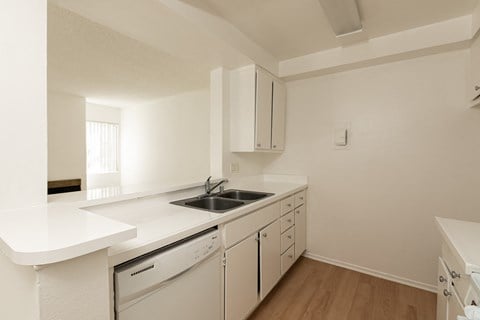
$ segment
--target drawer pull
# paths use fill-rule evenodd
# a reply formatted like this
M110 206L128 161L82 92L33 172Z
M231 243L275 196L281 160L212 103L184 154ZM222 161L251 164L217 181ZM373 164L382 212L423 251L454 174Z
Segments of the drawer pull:
M457 278L461 278L461 275L459 274L454 271L453 272L452 270L451 275L453 279Z
M267 233L263 233L262 235L265 239L268 235Z
M446 289L443 290L443 295L447 297L452 295L453 294Z
M273 145L273 148L276 148L276 145Z
M304 200L304 197L303 196L298 198L301 200Z
M288 239L292 239L292 235L288 235L287 237Z
M287 222L290 223L293 221L291 219L287 219Z
M300 211L298 210L295 212L298 214L300 214Z
M287 203L287 206L290 207L293 205L291 203Z
M258 142L257 147L261 147L261 144L259 143Z
M475 91L476 91L480 90L480 86L476 85L475 87Z
M288 258L292 259L294 257L292 256L294 255L290 254L289 253Z
M447 279L441 275L440 277L439 275L439 282L444 283L442 282L447 282Z

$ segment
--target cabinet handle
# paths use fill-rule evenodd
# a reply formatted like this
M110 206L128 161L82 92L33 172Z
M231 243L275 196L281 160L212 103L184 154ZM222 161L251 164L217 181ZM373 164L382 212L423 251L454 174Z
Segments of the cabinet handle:
M443 290L443 295L447 297L452 295L453 294L446 289Z
M287 236L288 239L292 239L292 236L290 235Z
M276 145L271 146L274 148L276 148Z
M290 223L292 222L292 219L287 219L287 222Z
M451 275L453 279L458 278L459 278L462 276L454 271L453 272L452 270Z
M300 214L300 211L298 210L295 212L298 214Z
M475 87L475 91L476 91L480 90L480 86L476 85Z
M265 238L268 236L267 233L263 233L262 236Z
M300 200L304 200L304 197L299 197Z
M439 275L439 282L444 283L442 282L447 282L447 279L441 275L440 277Z
M261 144L257 144L257 147L261 147Z
M294 257L292 256L294 255L290 254L287 256L291 259Z
M287 203L287 206L290 207L293 205L291 203Z

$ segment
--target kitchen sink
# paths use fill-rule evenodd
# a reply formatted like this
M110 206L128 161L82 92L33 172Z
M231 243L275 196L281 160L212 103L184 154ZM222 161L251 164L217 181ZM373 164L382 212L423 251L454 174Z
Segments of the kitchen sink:
M191 201L185 202L185 205L188 206L214 211L219 211L231 209L241 206L245 203L241 201L235 201L227 199L216 197L206 197Z
M272 195L271 193L267 193L251 191L237 190L227 190L217 195L218 197L231 199L242 200L252 201L253 200L257 200L268 197L268 196Z
M184 199L171 202L171 204L218 213L223 213L267 197L273 195L273 193L269 193L250 191L232 189L210 195L204 195L192 198Z

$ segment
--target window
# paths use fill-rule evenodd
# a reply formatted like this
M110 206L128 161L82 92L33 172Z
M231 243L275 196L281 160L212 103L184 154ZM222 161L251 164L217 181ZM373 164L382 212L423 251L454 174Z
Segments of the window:
M87 121L86 124L86 136L87 158L87 174L97 174L117 172L118 171L119 145L119 125L110 123Z

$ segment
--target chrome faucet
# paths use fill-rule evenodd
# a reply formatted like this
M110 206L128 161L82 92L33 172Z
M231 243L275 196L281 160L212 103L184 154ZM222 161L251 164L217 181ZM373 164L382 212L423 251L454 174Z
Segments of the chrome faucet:
M221 189L222 190L223 190L223 186L221 186L224 183L228 182L228 179L223 179L219 181L219 182L212 186L211 185L210 179L213 177L209 176L206 181L204 185L205 189L205 193L206 195L210 195L213 190L220 186Z

